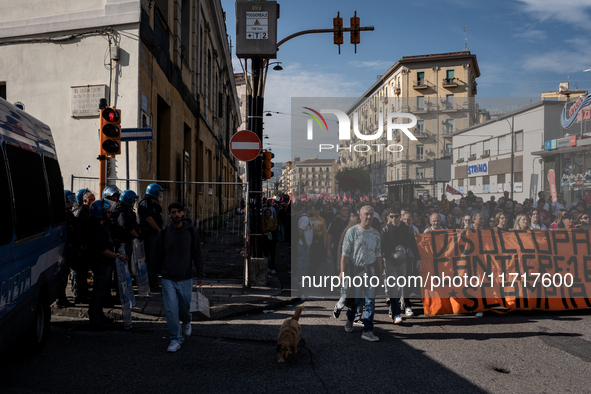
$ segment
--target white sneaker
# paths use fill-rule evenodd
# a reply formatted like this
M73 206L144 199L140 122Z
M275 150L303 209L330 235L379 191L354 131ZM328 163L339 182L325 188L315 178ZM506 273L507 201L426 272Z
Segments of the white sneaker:
M394 324L401 324L403 321L401 316L400 315L396 315L394 319Z
M181 345L179 342L175 341L171 341L171 342L168 348L167 347L167 352L175 352L180 349Z
M346 323L345 324L345 331L348 332L352 332L353 330L353 322L352 322L347 319Z
M183 335L187 337L192 335L192 328L191 323L187 323L182 325L182 329Z
M368 341L375 342L379 341L379 338L373 334L373 332L369 331L371 332L364 332L361 337L363 339Z
M484 316L483 312L477 312L475 315L475 317L479 317L480 318Z
M411 308L407 307L406 309L405 307L405 316L410 317L414 316L414 313Z

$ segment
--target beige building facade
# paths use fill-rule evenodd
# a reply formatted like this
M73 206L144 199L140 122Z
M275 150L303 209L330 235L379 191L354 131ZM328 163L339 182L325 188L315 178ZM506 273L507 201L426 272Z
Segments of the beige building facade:
M403 57L397 62L346 111L351 123L351 141L340 140L338 165L345 168L360 167L369 172L372 182L372 192L374 196L388 193L390 199L409 201L416 196L416 186L421 186L437 194L442 186L432 184L434 169L434 160L452 156L452 133L477 123L482 118L474 101L477 91L477 78L481 75L475 54L466 51L462 52ZM411 113L417 117L417 125L410 130L417 140L412 140L399 130L394 131L392 140L387 140L386 129L389 113ZM353 136L354 113L358 114L358 126L361 134L376 134L382 118L384 132L378 140L368 142L377 145L368 150L362 148L358 150L347 148L358 143L368 143ZM408 123L410 119L394 115L392 123Z
M335 177L337 170L336 160L332 159L312 159L310 158L303 161L298 160L292 163L290 174L290 191L296 195L304 193L310 194L329 193L337 193Z
M241 120L223 11L220 0L113 0L57 1L25 0L17 6L13 4L0 5L0 55L5 61L0 83L9 102L23 101L26 111L48 124L53 131L65 186L75 190L86 187L98 190L99 115L98 99L103 97L122 111L122 128L153 128L153 141L123 142L121 155L109 160L107 177L110 183L143 195L149 182L135 182L128 179L160 180L166 196L164 202L181 201L186 207L187 216L204 221L230 210L236 205L236 187L222 187L212 184L190 185L183 182L236 182L237 163L229 151L229 140L236 130Z

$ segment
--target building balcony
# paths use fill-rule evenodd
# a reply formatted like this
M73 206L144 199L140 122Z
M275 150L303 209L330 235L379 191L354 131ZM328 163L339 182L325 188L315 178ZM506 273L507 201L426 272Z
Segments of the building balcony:
M447 127L443 130L444 137L445 136L451 137L452 135L455 131L453 128Z
M444 153L444 156L452 156L453 152L453 150L451 149L446 148L443 153Z
M413 113L427 113L429 110L426 104L422 106L418 106L414 107Z
M446 88L451 88L456 87L458 86L458 82L456 78L443 78L442 86Z
M413 88L416 90L423 90L428 88L428 86L425 80L423 79L419 79L418 81L414 81L413 84Z
M423 130L421 131L415 131L414 136L419 139L423 138L427 138L428 136L427 132Z
M401 89L400 86L398 86L394 88L394 92L395 94L399 94L401 93Z
M415 154L413 158L412 159L413 162L426 162L427 160L427 158L425 154Z

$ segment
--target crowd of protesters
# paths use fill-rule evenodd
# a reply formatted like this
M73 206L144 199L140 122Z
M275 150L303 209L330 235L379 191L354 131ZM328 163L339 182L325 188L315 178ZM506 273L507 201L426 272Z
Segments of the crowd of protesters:
M304 201L293 204L286 201L265 200L263 210L264 254L269 257L269 273L274 274L275 242L279 240L291 247L292 241L296 243L296 258L293 262L299 287L303 276L315 276L322 269L324 274L344 275L349 274L357 275L361 272L380 272L384 275L416 275L422 265L414 236L436 230L452 230L460 232L470 229L498 228L504 230L557 230L569 228L591 229L590 208L583 198L569 206L559 192L555 201L547 200L545 192L539 192L537 200L528 198L521 202L512 200L509 191L497 199L493 196L486 202L480 197L468 192L467 196L452 200L448 199L445 194L439 199L425 199L421 196L406 205L398 201ZM373 341L379 340L373 333L374 294L353 295L354 302L346 304L349 296L344 288L333 312L333 317L338 317L344 307L348 306L346 330L350 332L353 325L364 325L363 339ZM386 294L390 309L389 314L395 324L402 323L402 317L414 316L410 298L420 298L420 289L386 287ZM303 288L301 298L306 298Z

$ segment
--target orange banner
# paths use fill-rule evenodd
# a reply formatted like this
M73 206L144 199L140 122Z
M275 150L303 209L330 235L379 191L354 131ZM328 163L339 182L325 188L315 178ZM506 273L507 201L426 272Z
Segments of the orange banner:
M510 310L566 310L591 308L591 302L588 296L591 292L591 231L579 229L550 231L506 231L495 228L487 230L468 230L461 234L450 230L435 231L418 237L417 241L422 261L421 279L424 310L426 315L471 313L489 310L505 311Z

